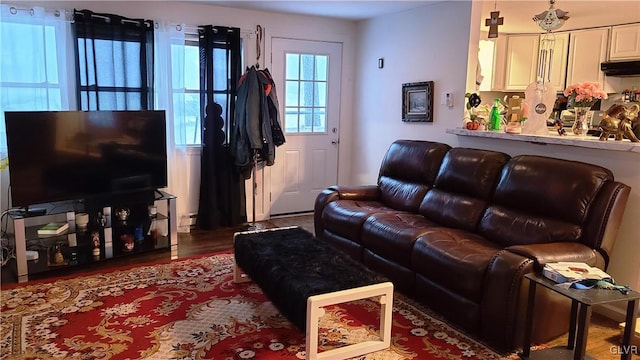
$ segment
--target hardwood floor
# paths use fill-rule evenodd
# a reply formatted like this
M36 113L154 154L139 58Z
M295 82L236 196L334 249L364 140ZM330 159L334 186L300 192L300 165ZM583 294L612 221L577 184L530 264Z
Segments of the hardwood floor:
M236 231L244 231L246 227L226 228L213 231L192 230L190 234L178 234L178 257L180 258L232 249L233 235ZM618 327L618 322L605 317L594 312L589 330L589 336L587 344L587 353L598 360L618 359L621 357L614 352L620 351L621 331ZM155 252L151 253L109 260L81 268L69 268L62 272L53 273L31 278L39 279L53 276L68 275L117 267L145 263L168 260L168 252ZM258 223L265 228L271 228L297 225L313 233L313 215L301 215L303 216L286 217L273 219ZM2 267L2 286L16 283L15 270L15 263ZM566 344L567 337L563 336L548 343L551 346L561 346ZM633 358L638 358L637 350Z

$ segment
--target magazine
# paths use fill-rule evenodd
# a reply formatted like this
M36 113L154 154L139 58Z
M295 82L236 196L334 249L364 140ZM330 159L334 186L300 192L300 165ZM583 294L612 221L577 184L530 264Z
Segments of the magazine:
M557 262L555 263L549 263L544 266L543 271L543 276L557 283L564 283L590 279L597 280L602 280L610 282L613 282L612 277L601 269L587 265L586 263L578 262Z

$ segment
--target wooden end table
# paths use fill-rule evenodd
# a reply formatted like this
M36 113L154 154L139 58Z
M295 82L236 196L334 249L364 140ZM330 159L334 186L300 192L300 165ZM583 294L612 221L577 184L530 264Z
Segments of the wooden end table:
M619 352L621 360L630 360L634 348L630 345L636 321L638 302L640 296L639 292L631 290L627 295L617 290L605 289L592 289L584 290L558 287L556 283L537 273L530 273L525 275L529 282L528 302L527 307L523 351L519 354L522 359L569 359L580 360L585 359L588 330L593 305L598 305L623 301L627 301L626 323L623 338L623 342ZM531 338L535 300L536 285L541 285L572 300L567 349L552 348L530 352ZM573 349L573 356L570 355Z

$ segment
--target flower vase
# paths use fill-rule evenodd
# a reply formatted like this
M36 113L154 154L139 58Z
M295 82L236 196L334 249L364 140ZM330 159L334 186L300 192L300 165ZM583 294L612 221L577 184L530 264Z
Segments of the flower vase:
M588 114L591 108L590 106L588 107L574 107L574 111L575 119L572 129L573 134L579 136L586 136L590 126L588 119Z

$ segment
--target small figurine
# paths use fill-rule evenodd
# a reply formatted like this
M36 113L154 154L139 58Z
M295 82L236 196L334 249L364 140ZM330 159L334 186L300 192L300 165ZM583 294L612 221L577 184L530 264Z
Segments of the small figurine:
M100 239L99 232L97 231L93 231L91 234L92 241L93 247L93 255L95 256L99 256L101 252L100 245Z
M56 244L55 246L54 263L57 264L63 264L64 262L64 257L61 251L61 246L60 244Z
M636 136L632 129L632 117L637 113L639 108L637 104L635 104L629 108L619 104L613 104L605 113L605 115L599 124L599 127L602 132L599 141L606 141L613 134L616 141L621 141L625 137L632 142L640 142L640 141Z
M134 250L134 236L130 234L125 234L120 237L122 241L123 245L122 251L126 252L130 252Z
M566 136L566 131L563 127L563 124L561 120L560 119L556 119L554 123L554 129L556 129L558 133L559 136Z

